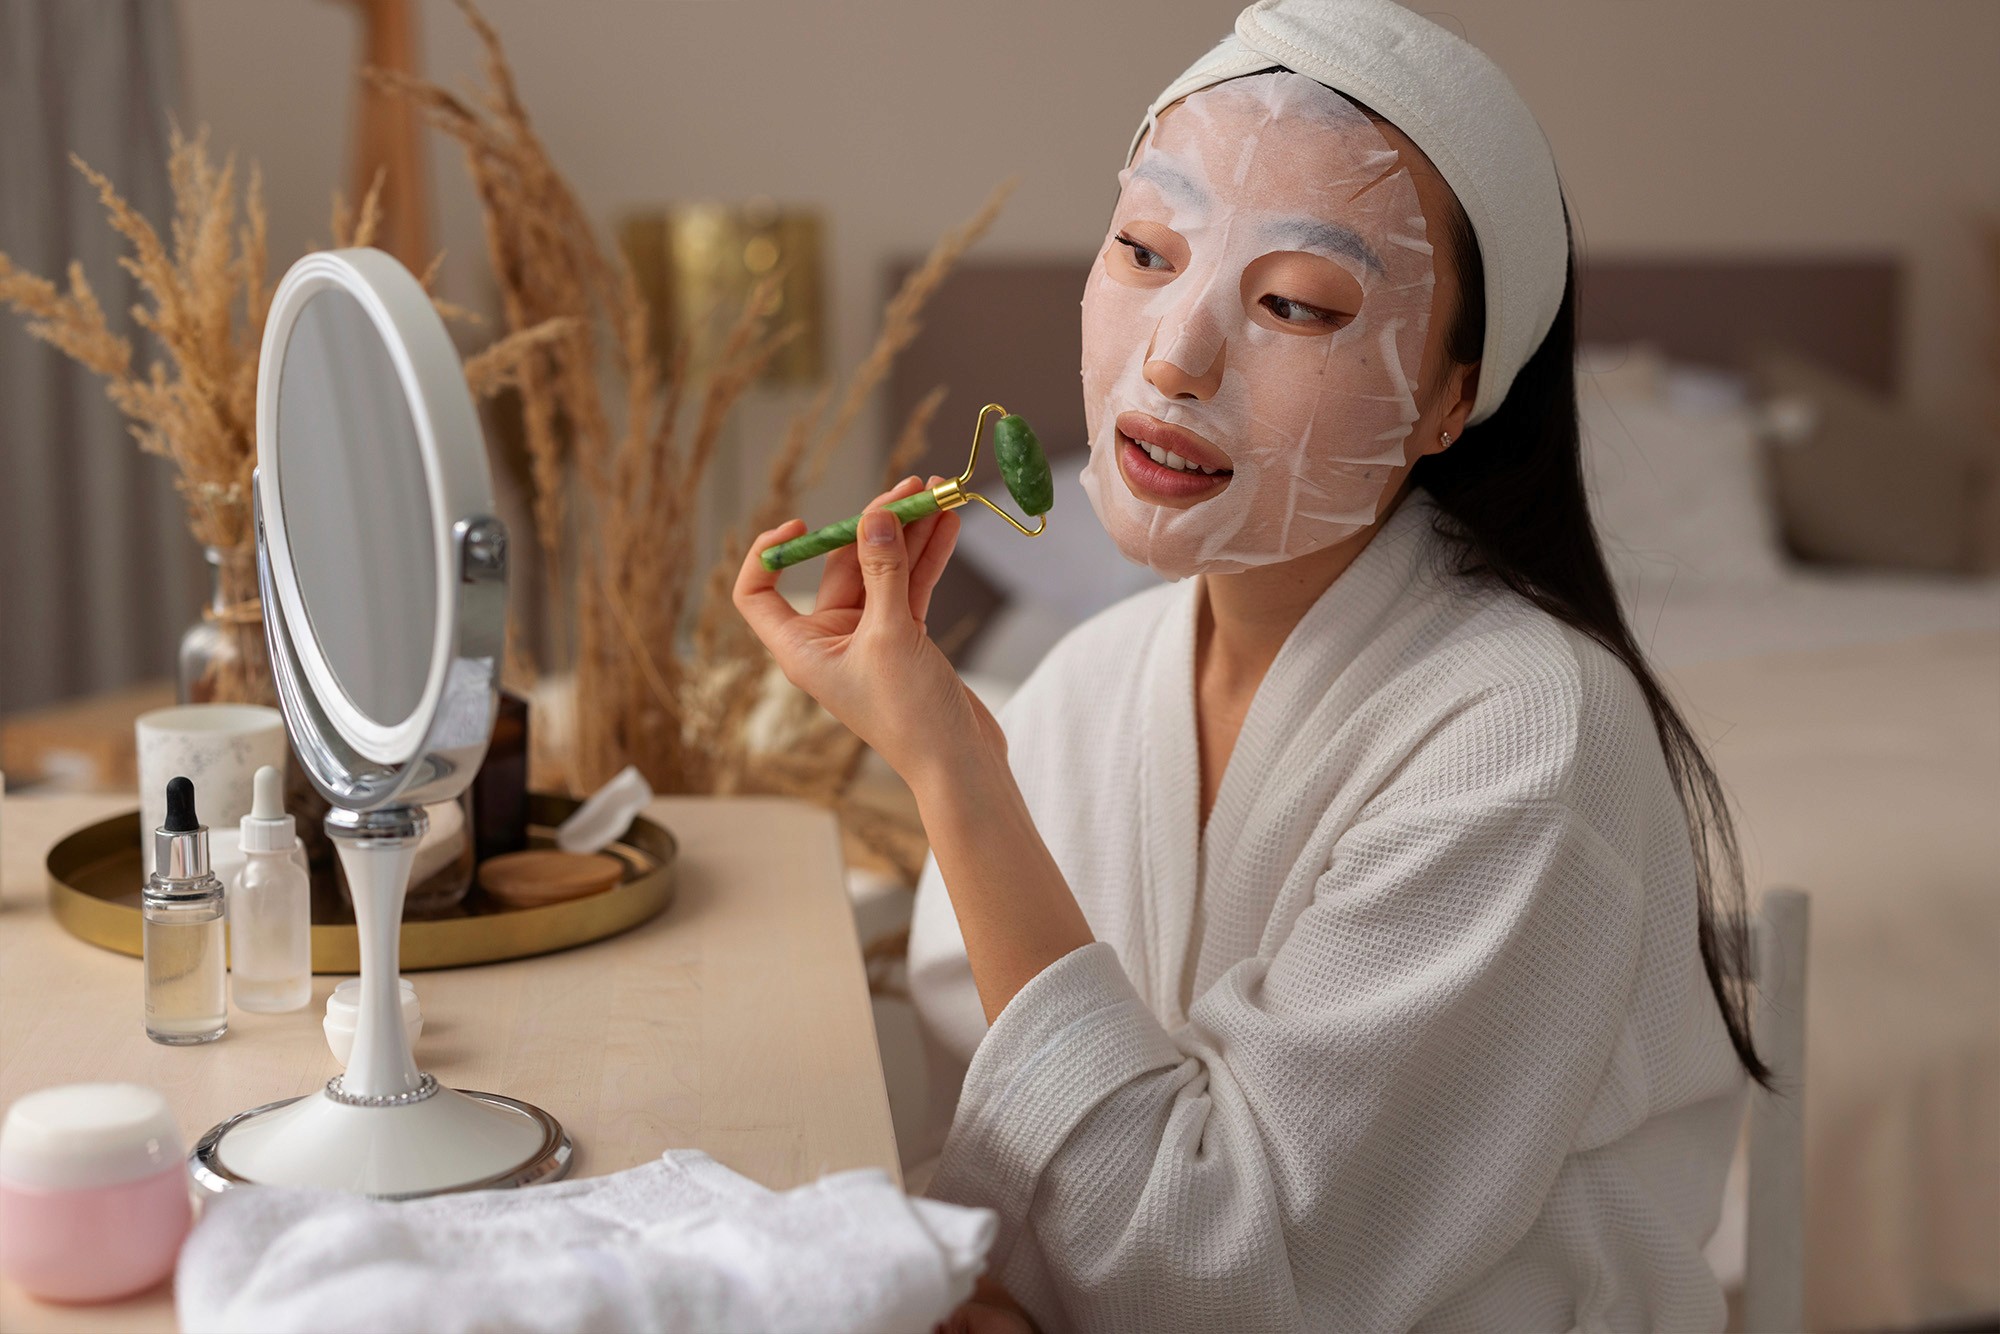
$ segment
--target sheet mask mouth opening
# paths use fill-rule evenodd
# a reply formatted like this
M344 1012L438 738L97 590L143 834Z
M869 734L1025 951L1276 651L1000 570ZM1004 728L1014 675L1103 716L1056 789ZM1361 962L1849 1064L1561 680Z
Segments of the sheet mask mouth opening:
M1181 466L1177 467L1171 461L1153 456L1153 447L1143 444L1122 431L1117 431L1117 439L1122 447L1130 447L1158 466L1190 476L1214 479L1225 479L1234 476L1234 470L1228 468L1209 470L1188 460L1182 460Z
M1152 512L1176 513L1190 511L1214 501L1234 489L1233 473L1203 474L1198 468L1178 469L1156 460L1145 445L1117 432L1117 457L1112 467L1117 477L1116 485L1129 494L1134 502Z

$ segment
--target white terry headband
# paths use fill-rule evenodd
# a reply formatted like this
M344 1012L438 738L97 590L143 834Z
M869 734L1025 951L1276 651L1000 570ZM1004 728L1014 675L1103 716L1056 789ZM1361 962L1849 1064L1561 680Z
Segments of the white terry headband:
M1384 117L1424 151L1456 194L1480 246L1486 286L1486 325L1478 390L1470 420L1480 422L1499 407L1516 375L1545 337L1562 301L1568 250L1564 206L1552 153L1538 123L1507 78L1492 61L1470 43L1392 0L1259 0L1239 13L1234 32L1191 66L1153 101L1128 151L1127 162L1161 110L1196 90L1280 65L1348 96Z

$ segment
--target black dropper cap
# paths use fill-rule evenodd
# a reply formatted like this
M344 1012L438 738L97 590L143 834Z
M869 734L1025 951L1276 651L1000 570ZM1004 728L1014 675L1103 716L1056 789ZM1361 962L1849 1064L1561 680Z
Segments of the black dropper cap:
M188 777L178 776L169 781L166 792L167 808L164 824L154 832L155 878L166 881L200 880L209 877L210 867L207 829L199 823L196 811L194 786Z
M167 802L167 812L163 829L173 833L190 832L200 827L196 816L194 787L190 779L184 776L177 776L168 783L166 792Z

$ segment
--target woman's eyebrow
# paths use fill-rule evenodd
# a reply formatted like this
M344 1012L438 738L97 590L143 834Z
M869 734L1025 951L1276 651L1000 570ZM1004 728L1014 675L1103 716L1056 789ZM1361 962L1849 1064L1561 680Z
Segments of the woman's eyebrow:
M1208 197L1206 190L1185 172L1156 156L1149 156L1133 168L1133 178L1148 180L1173 201L1191 205L1205 204Z
M1354 258L1378 274L1384 271L1383 263L1373 250L1355 233L1346 227L1309 217L1289 217L1271 220L1264 228L1266 236L1276 242L1294 249L1327 252Z

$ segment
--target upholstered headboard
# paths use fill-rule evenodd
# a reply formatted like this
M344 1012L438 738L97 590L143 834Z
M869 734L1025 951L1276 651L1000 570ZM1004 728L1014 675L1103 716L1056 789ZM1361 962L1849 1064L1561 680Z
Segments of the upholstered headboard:
M1893 393L1897 379L1901 293L1900 264L1891 256L1836 258L1637 257L1596 259L1587 264L1579 289L1582 342L1594 343L1652 342L1676 360L1734 368L1757 346L1782 345L1872 388ZM950 275L925 308L924 333L895 366L889 389L891 420L899 422L917 400L940 382L952 388L945 422L965 417L980 403L997 398L1035 422L1051 452L1083 446L1078 364L1080 357L1078 305L1090 260L1072 257L966 263ZM938 432L937 472L963 444L958 431ZM904 263L891 266L891 288L909 269Z
M1781 347L1887 395L1898 388L1902 291L1900 262L1888 255L1838 258L1615 258L1590 261L1578 288L1582 342L1610 344L1651 342L1674 360L1735 369L1760 347Z
M1736 369L1759 347L1783 346L1869 387L1893 394L1898 376L1902 293L1901 266L1893 256L1801 257L1596 257L1587 263L1579 285L1581 341L1588 343L1650 342L1678 361ZM939 383L951 389L920 471L952 475L962 466L970 415L984 402L995 399L1032 420L1053 460L1085 447L1079 378L1080 342L1078 306L1090 260L1084 257L985 261L960 265L933 295L924 313L924 332L894 367L889 386L890 422L899 424L922 396ZM955 644L965 646L1000 600L968 569L957 587L941 586L933 604L953 619ZM892 290L912 264L892 264L886 280Z

